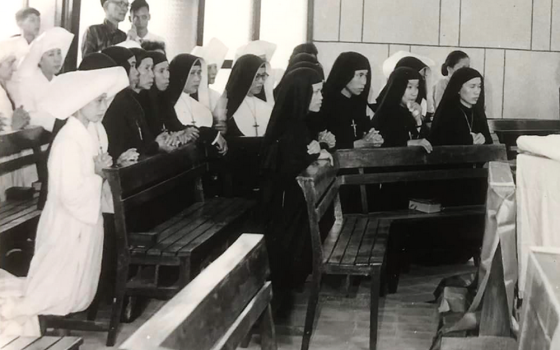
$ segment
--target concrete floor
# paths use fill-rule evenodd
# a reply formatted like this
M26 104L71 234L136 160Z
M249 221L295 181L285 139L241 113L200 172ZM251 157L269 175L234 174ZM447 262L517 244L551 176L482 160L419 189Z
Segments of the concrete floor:
M413 265L409 273L401 275L398 293L380 299L378 350L425 350L429 349L437 329L438 320L436 306L433 302L433 291L443 277L475 270L471 264L456 266L423 267ZM349 298L344 297L342 279L326 279L321 292L320 313L312 338L310 349L335 349L340 350L369 349L369 282L365 280L360 281ZM300 349L307 302L307 289L300 293L294 294L294 306L282 316L275 319L279 349L285 350ZM119 333L117 347L163 305L163 301L152 300L142 315L134 323L122 325ZM71 332L85 339L81 350L111 349L104 346L106 333ZM258 336L254 336L248 349L260 349Z

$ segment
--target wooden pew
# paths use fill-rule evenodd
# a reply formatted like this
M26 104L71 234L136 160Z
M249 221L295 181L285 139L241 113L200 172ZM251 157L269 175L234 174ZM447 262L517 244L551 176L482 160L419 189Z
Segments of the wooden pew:
M305 323L302 350L307 350L309 346L318 302L322 276L324 274L369 276L372 280L371 285L370 320L370 349L375 349L377 340L378 303L379 296L381 269L383 265L388 235L388 227L381 225L378 218L365 215L342 215L339 193L340 182L337 176L338 166L331 166L328 161L317 161L312 164L296 178L302 189L307 203L307 210L309 219L313 256L313 262L312 283ZM324 242L322 242L319 223L328 210L334 204L335 221Z
M361 190L362 213L369 213L365 184L403 183L409 181L431 181L487 178L488 170L481 166L491 161L506 161L506 151L504 145L474 145L472 146L444 146L434 147L433 152L429 154L419 147L387 148L343 150L337 151L337 158L339 169L358 169L358 174L339 175L340 185L359 185ZM444 208L439 212L430 214L406 209L397 211L374 213L379 218L381 227L389 227L395 222L415 220L440 219L455 217L470 217L483 223L485 211L484 202L478 205L455 206ZM388 256L387 267L389 292L396 292L401 268L400 263L406 259L402 244L404 237L391 237ZM365 173L364 169L368 169L374 173ZM375 172L381 168L385 172Z
M78 350L83 343L83 339L76 337L64 337L44 336L40 337L18 336L0 336L0 350L74 350Z
M386 212L369 213L365 188L365 184L393 183L407 181L430 181L434 180L483 178L488 176L488 171L478 165L495 160L505 160L505 147L501 145L482 145L478 146L448 146L434 147L434 151L429 155L421 147L339 150L335 153L335 165L331 166L327 161L316 161L296 178L303 191L307 204L313 251L313 269L312 284L305 324L302 350L307 350L309 346L319 294L322 274L329 274L369 276L372 280L371 289L370 320L370 349L376 349L378 302L380 287L380 275L383 269L389 270L389 290L396 291L400 266L395 262L392 267L385 262L390 228L393 222L405 220L421 220L442 217L473 216L484 219L485 210L484 205L445 208L442 212L429 214L409 210ZM342 214L339 193L339 188L346 185L357 185L361 187L363 214ZM335 222L323 242L319 229L319 222L330 206L334 206ZM358 169L358 174L338 174L340 169ZM366 168L376 170L382 169L386 172L364 173ZM393 250L400 251L400 247L396 246Z
M33 254L36 229L39 220L40 212L37 208L38 195L28 200L9 199L5 202L0 204L0 268L5 269L18 276L24 276L27 272L31 258ZM0 176L31 165L36 165L40 182L46 174L46 160L41 147L49 142L49 135L41 128L31 128L9 133L0 134L0 157L8 157L26 150L31 150L30 154L8 160L0 163Z
M170 298L180 290L208 264L223 252L240 233L243 220L253 205L253 201L237 198L214 198L205 200L200 177L209 169L204 150L193 144L189 144L169 154L160 154L126 167L115 167L104 170L110 185L113 198L116 254L116 282L111 315L109 322L94 322L96 311L87 316L90 320L78 320L71 316L64 318L50 318L47 323L50 327L98 331L108 331L107 345L112 346L115 342L125 294L133 301L135 297Z
M526 135L530 135L545 136L551 134L556 134L560 133L560 120L530 119L489 119L488 124L491 132L496 134L500 142L506 145L508 159L515 159L517 154L517 148L516 141L519 136Z
M269 271L267 253L262 235L250 234L243 234L232 246L172 299L165 304L161 309L121 345L120 349L135 350L176 349L195 349L199 350L216 349L235 349L256 322L260 323L261 343L262 349L273 350L277 348L270 304L272 294L271 283L266 281Z

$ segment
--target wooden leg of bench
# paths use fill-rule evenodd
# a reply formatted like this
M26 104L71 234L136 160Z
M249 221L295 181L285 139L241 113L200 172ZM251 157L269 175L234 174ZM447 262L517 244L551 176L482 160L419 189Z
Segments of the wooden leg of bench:
M113 347L116 342L120 321L126 289L126 286L128 278L128 262L125 262L123 257L119 256L117 264L117 269L112 307L106 346Z
M377 343L378 319L379 300L380 280L380 274L381 266L376 266L378 267L374 267L371 279L370 312L370 350L375 350Z
M277 346L275 330L274 324L272 316L272 309L269 303L261 316L260 324L261 344L261 349L266 350L277 350Z
M312 333L316 310L319 298L320 285L321 281L321 274L313 272L313 275L311 288L306 316L304 330L304 332L301 350L308 350L309 348Z

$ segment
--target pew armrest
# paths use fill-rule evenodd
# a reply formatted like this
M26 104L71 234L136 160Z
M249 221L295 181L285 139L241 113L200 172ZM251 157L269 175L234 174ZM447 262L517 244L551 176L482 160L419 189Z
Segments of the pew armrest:
M134 232L130 233L129 240L129 244L133 246L140 247L149 247L154 246L157 241L158 232Z

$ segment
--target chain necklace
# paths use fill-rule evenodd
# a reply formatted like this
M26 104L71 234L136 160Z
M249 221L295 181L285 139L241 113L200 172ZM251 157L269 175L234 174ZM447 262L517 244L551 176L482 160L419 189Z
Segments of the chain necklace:
M255 136L259 137L258 129L260 125L258 125L256 114L257 106L256 107L256 102L255 100L254 107L254 112L250 105L246 98L245 100L244 98L244 102L246 102L249 109L254 119L254 123L253 127L255 128Z
M464 117L469 129L469 132L473 133L472 132L472 125L474 121L474 112L471 111L471 116L472 122L469 122L467 115L463 109L464 108L459 107L464 116Z

